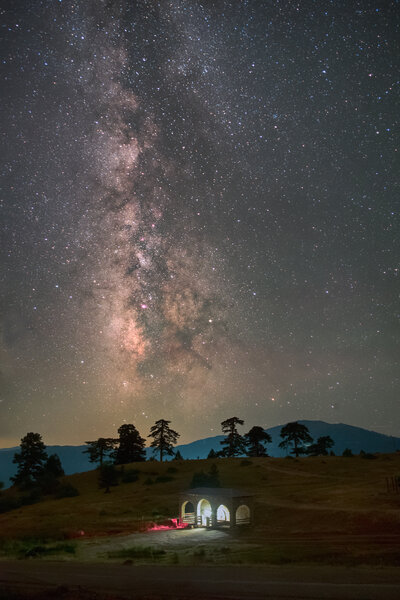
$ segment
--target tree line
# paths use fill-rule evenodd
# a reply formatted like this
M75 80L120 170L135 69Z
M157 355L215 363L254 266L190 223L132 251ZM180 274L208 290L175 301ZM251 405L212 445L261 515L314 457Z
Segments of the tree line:
M65 474L59 458L56 454L48 456L40 434L30 432L21 440L20 451L15 454L13 461L18 466L16 475L10 479L21 489L28 489L35 486L45 493L53 493L59 485L59 478ZM146 460L145 440L133 424L122 424L118 430L118 438L100 438L84 443L88 446L84 452L88 454L90 462L98 463L101 468L107 464L122 465ZM243 436L238 431L238 426L244 424L243 420L236 417L231 417L220 424L225 437L220 443L222 447L219 451L211 450L207 458L219 458L240 456L257 457L268 457L267 445L272 442L271 435L260 426L254 426ZM334 444L330 436L320 437L314 442L306 426L297 422L292 422L282 427L280 434L282 441L278 445L297 457L301 455L327 455ZM172 457L176 460L182 460L181 452L173 450L180 434L171 428L169 420L159 419L151 428L148 437L152 439L150 446L153 450L153 461L155 456L162 462L166 456Z

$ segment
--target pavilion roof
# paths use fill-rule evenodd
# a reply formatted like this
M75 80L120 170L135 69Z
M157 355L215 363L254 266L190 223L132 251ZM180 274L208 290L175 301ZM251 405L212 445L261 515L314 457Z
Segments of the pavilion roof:
M198 487L196 488L191 488L182 492L182 495L193 495L212 496L237 497L250 497L255 495L247 491L233 488L211 487Z

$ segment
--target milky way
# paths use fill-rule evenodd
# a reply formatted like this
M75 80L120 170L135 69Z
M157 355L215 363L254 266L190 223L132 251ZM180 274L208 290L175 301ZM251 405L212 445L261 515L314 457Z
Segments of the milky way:
M27 7L15 2L3 10L3 109L5 163L2 170L3 258L1 445L15 442L29 430L40 431L48 443L78 443L92 436L111 436L123 422L134 422L144 436L156 418L170 419L185 441L219 432L219 422L235 414L247 423L270 426L301 417L344 422L398 434L398 290L399 225L395 186L398 166L396 140L398 85L396 4L309 2L127 2L38 0Z

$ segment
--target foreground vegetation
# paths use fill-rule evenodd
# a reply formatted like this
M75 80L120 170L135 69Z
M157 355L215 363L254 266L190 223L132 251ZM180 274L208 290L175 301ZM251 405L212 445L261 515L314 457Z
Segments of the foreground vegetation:
M61 485L71 485L79 491L78 496L55 499L48 497L33 505L22 506L0 515L0 555L13 556L55 557L61 554L70 559L83 557L81 551L86 541L98 536L103 539L143 531L152 523L159 523L178 515L179 493L189 487L195 473L201 470L208 472L217 463L221 485L225 487L238 487L256 494L255 527L227 534L225 542L195 544L193 548L169 548L157 554L145 544L138 547L133 542L119 554L111 550L103 555L103 560L130 560L134 562L161 562L166 564L221 563L280 563L306 561L342 564L400 564L400 495L386 489L386 477L397 477L400 472L400 454L380 455L374 460L366 460L361 457L258 458L137 463L120 467L120 483L107 494L98 487L98 471L93 471L62 478ZM2 492L3 497L12 498L18 491L12 489Z

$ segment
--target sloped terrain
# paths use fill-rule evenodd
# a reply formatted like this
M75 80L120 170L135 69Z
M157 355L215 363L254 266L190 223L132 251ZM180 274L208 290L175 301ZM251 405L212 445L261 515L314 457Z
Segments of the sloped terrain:
M164 562L207 561L214 551L213 562L264 562L268 563L297 562L302 560L344 562L346 557L351 561L372 564L400 564L400 495L386 491L386 478L400 475L400 454L380 455L374 459L336 457L288 459L269 458L180 461L170 463L146 462L125 467L125 471L135 468L138 472L138 480L132 483L121 483L108 494L98 488L96 471L69 476L64 478L79 490L80 496L56 500L49 498L30 506L25 506L0 515L0 539L5 555L11 543L29 538L44 540L71 540L77 548L68 558L110 560L113 548L148 547L162 544L162 532L143 534L150 522L161 522L178 514L179 493L189 487L193 473L200 470L208 471L213 463L217 464L222 486L241 488L254 493L256 502L254 527L226 534L224 540L204 537L204 541L190 540L185 544L167 543L174 552L174 558L166 554L159 559ZM154 558L150 555L142 557L145 562ZM188 552L189 547L196 548L197 554ZM3 494L14 494L15 490L6 490Z

